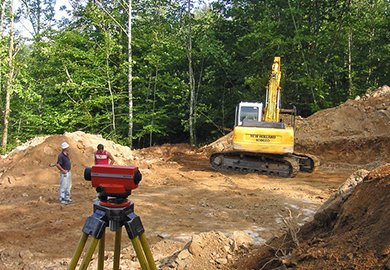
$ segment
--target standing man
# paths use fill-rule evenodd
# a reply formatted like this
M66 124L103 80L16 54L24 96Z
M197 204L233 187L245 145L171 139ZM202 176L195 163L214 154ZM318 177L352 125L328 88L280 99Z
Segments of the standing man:
M68 204L72 201L71 198L71 190L72 184L71 171L70 173L71 167L71 162L69 156L69 145L66 141L61 144L62 151L58 156L56 167L59 169L60 173L60 183L59 196L59 200L61 204Z
M97 151L95 153L95 165L109 165L107 164L113 165L115 161L113 157L108 151L104 150L104 146L101 144L100 143L97 147Z

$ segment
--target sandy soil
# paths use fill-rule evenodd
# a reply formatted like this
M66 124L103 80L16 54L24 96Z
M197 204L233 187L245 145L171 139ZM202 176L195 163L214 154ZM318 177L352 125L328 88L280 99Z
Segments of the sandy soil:
M389 207L390 203L390 164L386 164L373 170L366 175L347 196L317 213L312 221L299 228L294 236L290 229L285 235L267 242L268 244L252 251L249 257L239 260L232 269L262 269L266 270L275 269L335 269L389 269L390 263L390 228L388 224L390 217Z
M312 174L299 173L294 179L275 178L254 174L222 173L213 171L208 164L208 153L226 143L222 140L201 149L194 148L187 145L164 145L133 151L127 147L105 140L100 136L78 132L37 138L19 147L0 160L0 242L0 269L66 269L76 247L86 218L92 214L92 206L95 193L90 182L83 180L84 167L93 165L93 150L98 143L103 143L108 151L112 153L120 165L137 165L143 174L143 179L138 189L134 190L131 199L135 205L135 211L142 219L154 257L160 269L233 269L234 263L251 255L251 262L260 261L258 253L253 261L253 248L275 237L284 235L288 227L284 221L291 215L297 225L309 224L320 207L357 168L371 169L389 161L390 108L389 89L385 87L375 92L298 122L298 149L316 155L324 163ZM58 204L59 174L54 166L62 141L66 141L71 145L70 152L73 168L73 203L65 206ZM122 237L121 269L140 269L129 239ZM108 269L112 268L113 232L107 232L106 265ZM242 269L261 269L249 264L241 263ZM359 113L360 121L350 121ZM347 111L357 109L352 115L348 115ZM92 260L91 265L96 266L96 259ZM377 216L376 222L383 217ZM382 188L388 190L388 184Z
M209 169L207 157L197 153L187 145L166 145L132 153L136 159L129 163L138 166L143 174L143 179L138 189L134 190L131 200L135 203L135 212L141 216L149 241L152 246L162 240L174 240L180 249L195 234L212 231L218 231L231 236L236 231L243 231L252 237L255 243L261 244L271 237L282 234L284 226L281 219L289 209L295 214L303 213L299 220L302 224L311 218L316 210L349 175L351 171L319 171L311 175L302 173L293 179L274 178L253 174L222 174ZM34 265L37 260L36 269L42 269L42 260L56 269L66 269L66 265L76 248L83 224L88 216L92 214L92 201L95 197L95 192L90 183L82 178L83 166L76 166L73 170L73 204L62 206L57 202L59 184L57 170L48 163L39 163L33 171L25 170L24 159L29 160L42 152L37 147L27 149L18 162L22 167L14 166L13 178L8 176L9 170L2 177L3 181L0 202L0 215L3 221L0 226L0 239L2 243L0 255L7 270L26 265ZM44 144L47 151L53 141L53 149L61 139L73 140L67 136L48 137ZM71 157L83 155L77 147L71 146ZM112 251L113 233L108 233L107 249ZM51 158L46 155L45 160L53 162L57 153L53 151ZM93 158L85 158L84 166L91 164ZM124 239L124 246L131 246L129 239Z

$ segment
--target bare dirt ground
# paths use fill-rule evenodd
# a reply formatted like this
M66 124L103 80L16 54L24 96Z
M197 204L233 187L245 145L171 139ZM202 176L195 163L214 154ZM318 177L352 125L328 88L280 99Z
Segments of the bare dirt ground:
M184 145L164 145L134 151L97 136L80 132L37 138L21 146L0 159L0 269L66 269L76 247L86 218L92 214L92 206L95 193L90 182L83 180L84 167L93 165L93 151L98 143L103 143L106 149L112 153L120 165L137 165L143 174L143 180L130 198L135 204L135 211L142 219L158 269L273 269L262 267L271 260L280 264L274 267L296 267L302 262L323 258L312 250L326 253L327 248L336 254L341 254L342 247L349 244L341 241L324 245L329 234L334 238L353 229L339 225L335 231L332 226L319 226L313 218L319 208L355 170L360 168L371 169L390 161L390 88L383 87L372 93L298 121L297 138L297 150L317 155L323 164L312 174L299 174L293 179L273 178L255 174L221 173L213 171L208 164L208 153L227 145L224 139L200 149ZM304 250L299 253L292 245L282 250L299 258L306 256L307 260L289 259L290 264L285 264L271 252L257 252L260 244L268 243L275 237L282 236L289 228L285 221L294 216L295 225L304 225L301 230L311 241L311 251ZM360 187L360 197L354 199L354 207L361 209L363 202L366 210L359 212L361 221L367 213L375 217L368 220L369 224L377 224L376 234L390 236L383 220L386 216L382 214L388 208L389 178L390 170L384 169L380 177L372 178L386 180L364 181L365 185L380 182L382 186L371 187L372 191L378 189L382 194L371 194L377 199L380 195L381 209L363 200L368 191ZM64 206L58 204L59 174L54 166L62 140L70 144L73 183L72 194L74 203ZM371 243L363 249L356 249L345 253L345 258L358 258L351 269L383 269L388 259L389 239L383 236L380 248ZM122 238L121 269L140 269L130 242L124 233ZM106 268L112 269L113 232L107 231ZM367 223L354 223L353 210L349 210L345 218L336 222L334 218L329 224L345 222L357 230ZM312 264L312 268L306 265L304 269L347 269L336 262L342 259L334 257L331 265ZM372 264L364 264L360 253L369 253ZM307 227L310 221L314 222L322 231ZM358 236L363 239L367 231L361 229ZM96 259L92 260L90 269L96 269ZM341 239L354 238L346 233ZM382 268L368 268L376 263ZM360 242L356 245L365 246L365 242Z
M368 173L352 191L349 195L333 204L329 204L321 211L317 212L312 221L299 228L291 226L286 234L270 241L264 246L253 249L247 257L240 259L232 269L314 269L390 269L390 228L388 224L390 217L389 207L390 203L390 164L386 164L375 169Z

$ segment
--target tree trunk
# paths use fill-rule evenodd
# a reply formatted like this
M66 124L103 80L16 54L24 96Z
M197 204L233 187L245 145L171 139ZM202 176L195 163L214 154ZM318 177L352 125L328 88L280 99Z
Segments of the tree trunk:
M153 91L153 95L152 112L152 119L151 123L152 129L150 132L149 137L149 146L152 146L153 140L153 130L155 109L156 97L157 86L158 76L158 70L156 67L155 76Z
M301 53L302 58L304 67L305 67L306 73L307 76L309 80L311 80L311 76L309 70L309 69L304 52L303 46L301 40L299 40L298 49ZM296 35L299 32L298 29L297 23L296 22L295 17L293 13L292 8L290 1L291 0L288 0L288 4L290 11ZM310 87L313 100L313 104L317 104L317 102L314 90L312 84Z
M1 4L0 17L0 42L3 36L3 25L5 14L5 7L6 1L4 0L2 0Z
M5 13L5 0L2 0L1 4L0 17L0 45L3 37L3 25ZM3 60L0 56L0 96L2 93L2 75L1 77L2 71L2 62ZM0 107L1 109L1 104Z
M349 97L352 97L352 90L353 86L352 75L352 54L351 50L352 44L352 30L350 29L348 33L348 70L349 88L349 92L348 90Z
M128 3L128 108L129 106L128 119L129 122L128 127L128 133L129 147L132 148L133 134L133 104L132 83L132 48L131 44L132 40L132 0L129 0Z
M187 53L189 70L189 88L190 92L189 117L189 124L190 140L190 144L195 146L196 142L196 134L195 127L194 123L195 123L194 113L195 109L195 82L193 69L192 64L192 35L191 14L191 0L188 0L188 49Z
M8 129L9 124L10 106L11 93L13 84L14 67L13 65L14 43L14 0L11 0L11 11L9 36L10 40L9 47L9 56L8 69L9 67L8 75L6 79L5 92L5 104L3 122L3 126L2 147L2 151L5 153L7 149Z
M112 85L110 76L109 57L110 59L109 47L110 45L108 39L109 41L109 34L107 31L106 35L107 35L106 54L106 72L107 80L108 90L110 94L111 104L112 123L112 130L116 131L115 116L115 112L114 99L112 89Z

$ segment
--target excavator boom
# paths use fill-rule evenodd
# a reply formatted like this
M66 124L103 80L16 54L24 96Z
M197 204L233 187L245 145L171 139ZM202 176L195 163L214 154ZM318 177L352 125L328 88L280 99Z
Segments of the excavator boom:
M280 122L280 91L281 69L281 61L280 57L275 57L273 62L272 69L271 77L269 81L266 98L266 103L264 117L265 122Z

